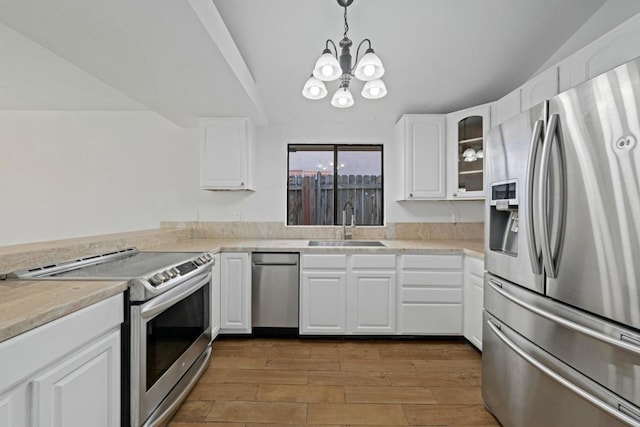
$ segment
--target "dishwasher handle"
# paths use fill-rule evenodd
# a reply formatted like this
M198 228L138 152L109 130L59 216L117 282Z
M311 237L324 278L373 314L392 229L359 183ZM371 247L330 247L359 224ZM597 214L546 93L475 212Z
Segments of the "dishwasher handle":
M299 264L296 262L260 262L254 261L253 264L255 266L296 266Z

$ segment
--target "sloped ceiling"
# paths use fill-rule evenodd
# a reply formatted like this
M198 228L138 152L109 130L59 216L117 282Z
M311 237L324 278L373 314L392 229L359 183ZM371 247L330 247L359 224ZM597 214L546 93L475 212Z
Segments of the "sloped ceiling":
M403 113L444 113L496 100L525 82L606 0L357 0L348 8L349 36L356 43L368 37L388 72L383 78L390 92L383 100L366 100L360 96L361 82L352 83L356 106L344 111L330 107L329 98L314 102L301 97L301 89L328 37L337 43L343 34L343 9L333 0L131 0L0 0L0 41L0 53L7 53L11 67L0 67L0 109L150 109L183 126L193 125L199 117L224 116L249 116L259 123L350 122L395 122ZM326 84L331 95L338 86L335 82Z

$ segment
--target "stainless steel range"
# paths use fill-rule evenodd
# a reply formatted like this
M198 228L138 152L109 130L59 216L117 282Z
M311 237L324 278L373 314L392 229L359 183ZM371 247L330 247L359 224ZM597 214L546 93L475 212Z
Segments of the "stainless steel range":
M208 253L187 253L141 252L134 248L62 263L11 272L7 278L50 280L127 280L129 284L129 296L125 313L130 314L123 327L123 426L160 426L165 425L206 368L211 352L211 269L215 259Z

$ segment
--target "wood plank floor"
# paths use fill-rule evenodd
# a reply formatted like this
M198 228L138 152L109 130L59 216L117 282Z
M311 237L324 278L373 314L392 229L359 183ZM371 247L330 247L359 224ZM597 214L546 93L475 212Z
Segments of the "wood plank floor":
M214 343L211 365L170 422L170 427L240 427L294 425L351 426L394 426L409 425L432 426L500 426L484 408L481 397L481 365L479 352L463 341L355 340L252 339L218 337Z

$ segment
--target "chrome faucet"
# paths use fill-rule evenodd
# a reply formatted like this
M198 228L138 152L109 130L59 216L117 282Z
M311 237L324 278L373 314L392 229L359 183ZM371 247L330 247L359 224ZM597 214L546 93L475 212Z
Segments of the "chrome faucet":
M342 217L343 239L351 239L353 235L352 229L355 228L355 209L353 205L350 201L346 201L343 206ZM352 211L351 219L351 223L349 232L347 234L346 225L346 215L348 206L350 206Z

